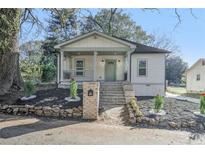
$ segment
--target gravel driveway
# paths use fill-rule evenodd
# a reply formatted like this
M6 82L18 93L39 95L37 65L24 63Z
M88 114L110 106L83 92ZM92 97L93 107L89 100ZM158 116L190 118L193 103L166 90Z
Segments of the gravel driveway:
M116 125L109 125L101 123L95 122L65 121L67 120L42 119L29 117L24 117L12 116L4 115L0 114L0 144L205 144L205 138L203 135L198 139L194 140L190 138L191 133L180 131L174 131L154 129L139 129L126 126Z

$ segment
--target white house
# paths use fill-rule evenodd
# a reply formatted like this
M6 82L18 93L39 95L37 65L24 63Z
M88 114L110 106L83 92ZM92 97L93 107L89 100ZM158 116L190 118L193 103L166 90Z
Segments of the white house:
M127 40L113 36L110 36L100 32L93 31L86 34L81 35L74 38L63 43L56 45L55 48L59 49L58 64L58 81L59 86L63 84L68 84L70 79L73 78L80 82L87 81L114 82L125 81L123 80L129 81L133 86L137 97L138 96L153 96L157 94L165 95L165 55L168 51L148 46Z
M205 91L205 59L201 58L186 71L186 85L187 91L192 92L196 92Z

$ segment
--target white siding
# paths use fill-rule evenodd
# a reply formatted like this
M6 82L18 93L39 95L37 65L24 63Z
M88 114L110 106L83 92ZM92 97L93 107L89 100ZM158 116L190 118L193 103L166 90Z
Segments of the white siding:
M96 37L92 35L93 36L90 36L72 43L66 46L63 47L66 48L83 48L81 47L86 48L92 48L95 47L93 48L101 47L99 48L104 47L102 48L111 47L129 47L127 46L126 46L120 43L108 39L98 35L96 35Z
M205 64L203 67L202 65L202 61L199 61L199 62L187 72L187 91L191 91L196 92L204 91L205 89ZM195 80L197 79L197 74L200 74L200 81Z
M149 53L151 54L133 54L131 58L131 83L132 83L135 90L136 97L137 96L154 96L158 94L163 95L165 95L165 54L153 54ZM143 77L138 76L137 72L138 68L137 61L141 59L146 59L147 61L147 76L141 76Z

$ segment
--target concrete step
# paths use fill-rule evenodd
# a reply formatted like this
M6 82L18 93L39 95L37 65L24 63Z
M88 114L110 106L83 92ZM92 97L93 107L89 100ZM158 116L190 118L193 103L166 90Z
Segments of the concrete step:
M103 91L123 91L123 89L122 88L108 87L104 87L102 88L101 86L100 90Z
M100 87L123 87L120 85L100 85Z
M114 103L121 102L125 102L125 99L100 99L101 102L110 102Z
M100 106L109 105L124 105L126 103L124 102L109 102L101 101L100 104Z
M105 91L101 90L100 93L100 94L104 95L103 94L107 95L105 94L114 94L112 95L119 94L124 94L124 92L119 90L115 91L111 90L107 90Z
M113 96L105 95L100 95L100 99L125 99L125 97L123 95L119 96L120 95L116 96L117 95Z
M100 96L113 97L124 97L124 93L114 93L110 92L112 93L100 93Z
M100 85L122 85L122 82L101 82Z

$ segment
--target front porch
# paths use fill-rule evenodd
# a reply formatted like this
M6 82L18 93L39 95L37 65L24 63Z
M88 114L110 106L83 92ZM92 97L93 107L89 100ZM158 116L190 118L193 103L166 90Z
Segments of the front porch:
M61 51L58 57L58 62L57 81L59 85L69 85L70 80L73 78L80 84L85 81L90 81L111 82L116 82L129 80L129 70L128 59L128 55L130 54L125 51L92 51L93 52L85 51L78 52L66 51Z

